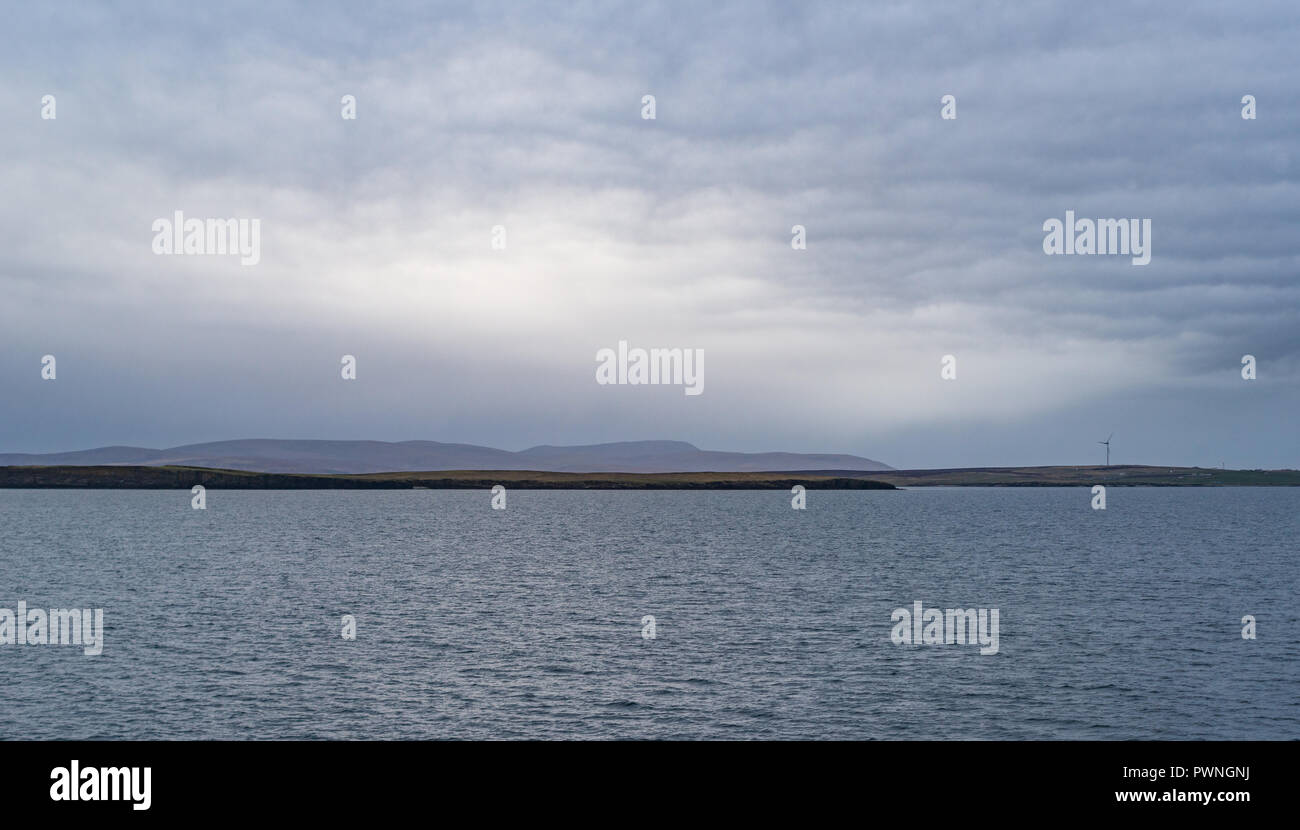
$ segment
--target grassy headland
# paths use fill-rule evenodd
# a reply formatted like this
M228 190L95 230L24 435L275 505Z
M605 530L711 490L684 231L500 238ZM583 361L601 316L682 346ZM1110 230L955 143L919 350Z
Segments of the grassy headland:
M729 489L789 489L798 484L810 489L894 490L893 485L866 478L793 473L675 473L653 474L615 473L566 473L531 471L460 471L404 472L346 475L318 475L265 473L192 467L152 466L0 466L0 488L187 489L195 485L223 489L488 489L497 484L520 489Z
M1300 486L1300 470L1238 470L1211 468L1138 465L1093 466L1064 466L898 470L865 473L823 470L810 472L816 475L843 476L866 476L901 487L924 486L1090 486L1098 484L1109 486Z

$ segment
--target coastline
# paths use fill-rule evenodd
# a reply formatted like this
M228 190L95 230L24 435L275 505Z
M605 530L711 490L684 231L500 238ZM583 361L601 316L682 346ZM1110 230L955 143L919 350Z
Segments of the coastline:
M103 466L0 466L0 489L187 489L197 485L222 489L283 490L324 489L488 489L498 484L519 489L697 490L726 490L785 489L800 485L807 489L892 490L908 487L1052 487L1111 486L1202 487L1243 486L1300 486L1300 470L1235 470L1149 466L964 468L960 469L866 471L848 470L644 473L600 472L581 473L508 470L463 470L350 474L277 473L200 467L107 465Z
M896 490L894 485L866 478L782 473L563 473L536 471L451 471L354 474L286 474L190 467L90 466L76 467L53 466L49 467L0 467L0 488L159 489L188 489L196 485L221 489L278 490L331 489L489 489L498 484L519 489L686 490L742 490L765 489L788 490L799 484L807 489Z

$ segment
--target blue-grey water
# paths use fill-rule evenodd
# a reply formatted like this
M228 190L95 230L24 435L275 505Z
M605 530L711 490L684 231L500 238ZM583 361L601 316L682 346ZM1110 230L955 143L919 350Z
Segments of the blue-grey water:
M104 608L104 653L87 657L78 646L0 644L0 737L13 739L570 738L795 739L1300 739L1300 488L1110 488L1106 511L1093 511L1088 489L941 488L886 492L810 491L806 511L791 510L788 492L509 491L507 510L493 511L487 491L208 491L206 511L191 510L189 491L0 490L0 607ZM939 608L999 608L999 652L986 656L970 645L894 645L890 612L917 600ZM340 637L344 614L356 616L356 640ZM1242 639L1242 617L1257 619L1257 639ZM656 617L656 639L642 637L643 616Z

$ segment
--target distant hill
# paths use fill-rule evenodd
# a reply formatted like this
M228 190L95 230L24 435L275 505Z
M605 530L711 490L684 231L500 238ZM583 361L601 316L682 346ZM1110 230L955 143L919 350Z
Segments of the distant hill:
M649 473L798 471L809 469L831 469L861 472L894 469L876 460L850 455L772 452L742 453L703 450L682 441L642 441L573 446L539 446L516 452L474 445L428 441L403 442L247 439L188 445L164 449L117 446L51 454L0 454L0 466L187 466L271 473L328 474L462 470L521 470L582 473L595 472Z

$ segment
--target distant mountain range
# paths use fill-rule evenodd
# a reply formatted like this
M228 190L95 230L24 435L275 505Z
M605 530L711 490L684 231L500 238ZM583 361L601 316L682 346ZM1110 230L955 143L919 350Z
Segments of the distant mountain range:
M851 455L783 452L745 453L702 450L684 441L643 441L574 446L543 445L516 452L475 445L421 441L400 442L249 439L196 444L163 449L117 446L50 454L0 454L0 466L73 465L195 466L272 473L356 474L386 472L462 470L524 470L554 472L624 472L628 473L801 471L805 470L886 471L894 468L871 459Z

